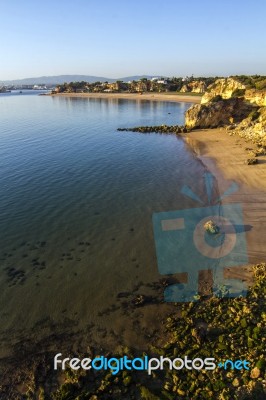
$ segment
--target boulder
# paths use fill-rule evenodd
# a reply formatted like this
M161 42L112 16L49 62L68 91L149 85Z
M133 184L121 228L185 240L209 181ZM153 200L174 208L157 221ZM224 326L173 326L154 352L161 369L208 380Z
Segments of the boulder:
M264 150L266 147L266 107L262 107L255 110L246 118L239 124L235 127L234 134L238 134L239 136L251 141L262 147Z

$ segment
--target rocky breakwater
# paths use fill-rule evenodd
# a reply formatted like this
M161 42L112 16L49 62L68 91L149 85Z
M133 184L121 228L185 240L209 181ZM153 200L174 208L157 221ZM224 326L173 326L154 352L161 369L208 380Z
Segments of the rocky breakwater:
M147 133L171 134L173 134L177 135L181 133L185 133L188 131L186 127L182 126L174 125L168 126L170 125L161 125L159 126L142 126L130 128L118 128L117 131L126 132L130 132L128 131L142 133L144 134Z

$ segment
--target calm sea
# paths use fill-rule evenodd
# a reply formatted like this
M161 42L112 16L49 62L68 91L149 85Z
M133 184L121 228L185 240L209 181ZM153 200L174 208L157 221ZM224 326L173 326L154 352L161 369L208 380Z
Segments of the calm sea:
M204 168L186 146L182 139L168 135L118 132L116 128L144 125L183 124L185 111L192 104L108 99L61 98L46 96L39 96L34 92L0 94L0 255L1 259L0 280L0 356L4 357L20 344L31 346L52 345L53 340L68 335L68 341L78 336L88 343L101 345L112 349L121 343L141 348L160 330L160 317L172 307L161 302L162 283L157 268L152 226L152 213L195 206L180 194L181 185L186 184L200 189L202 183ZM144 307L134 307L134 301L138 295L146 296Z

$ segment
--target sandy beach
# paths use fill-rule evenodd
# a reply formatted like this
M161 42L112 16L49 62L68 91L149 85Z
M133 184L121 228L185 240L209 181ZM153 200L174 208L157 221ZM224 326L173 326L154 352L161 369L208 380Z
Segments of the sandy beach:
M220 193L225 192L233 181L239 185L239 190L228 198L222 201L226 204L231 202L242 204L245 225L249 227L246 233L249 260L250 264L262 262L266 260L265 232L266 228L266 156L258 157L258 164L254 165L247 165L248 152L257 147L251 143L246 141L238 136L230 136L228 132L222 128L215 129L196 130L184 135L184 139L189 146L209 171L213 173L217 180ZM201 96L197 96L163 93L146 93L142 94L116 93L61 93L53 96L60 97L75 97L142 100L200 103ZM234 276L239 272L239 277L252 283L252 278L250 272L252 267L246 266L243 268L235 269Z
M63 97L77 97L109 99L120 99L141 100L163 101L172 102L183 102L196 103L200 103L201 99L201 95L193 95L170 93L172 92L164 93L155 93L144 93L143 94L137 93L65 93L53 94L50 96Z
M265 232L266 228L266 156L258 157L258 164L254 165L247 165L248 152L257 147L251 143L246 141L238 136L230 136L228 132L222 128L215 129L196 130L184 135L184 139L189 146L209 171L213 173L217 180L219 191L222 194L230 185L230 183L235 182L239 185L239 190L228 198L223 199L223 203L241 203L243 210L244 222L248 229L246 233L249 261L250 265L256 263L262 262L266 260ZM147 93L143 94L115 93L62 93L53 96L117 99L148 100L178 102L187 102L200 103L201 96L197 96L163 93ZM239 268L239 273L241 278L251 282L251 267Z
M233 181L239 185L239 190L223 200L223 204L234 203L241 203L243 210L244 224L246 227L246 235L248 256L250 264L261 262L265 262L266 258L265 233L266 229L266 156L258 157L258 164L254 165L246 165L249 150L256 146L237 136L230 136L228 132L224 129L213 129L211 130L199 130L188 133L185 137L185 141L194 151L197 156L204 164L215 176L217 180L220 194L224 193ZM239 270L235 269L235 278L239 272L239 277L248 281L251 280L250 267L239 268Z

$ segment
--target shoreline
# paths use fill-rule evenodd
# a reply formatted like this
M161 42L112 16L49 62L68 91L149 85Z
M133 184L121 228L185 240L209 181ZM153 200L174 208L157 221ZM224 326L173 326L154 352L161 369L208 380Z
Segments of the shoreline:
M194 152L197 156L206 166L212 172L220 179L222 184L222 179L234 179L241 185L239 186L246 189L262 189L266 191L266 156L257 156L258 163L254 165L247 165L246 162L249 157L248 153L258 147L255 144L237 135L231 136L225 128L216 128L212 129L196 129L182 135L182 137L190 148L192 148Z
M173 91L173 94L166 93L155 93L145 93L141 94L137 93L65 93L51 94L47 94L48 96L57 97L65 97L84 98L107 99L117 99L138 100L160 101L171 102L182 102L199 104L201 100L202 95L196 96L198 95L187 95L175 94Z
M243 211L243 222L246 227L246 231L247 251L250 265L266 261L265 235L266 225L266 156L262 156L258 157L258 164L252 165L247 165L246 161L248 157L248 153L251 149L255 149L256 145L238 136L230 136L228 132L223 128L217 128L215 129L197 130L181 135L188 146L188 147L194 151L195 155L215 177L218 184L219 192L222 194L227 190L231 183L236 182L239 190L222 200L222 204L240 203ZM248 272L248 268L238 273L240 278L249 281L250 277Z
M245 161L248 157L248 152L244 148L256 146L237 136L230 136L228 132L224 129L209 129L207 130L195 130L181 136L187 145L195 154L199 161L203 163L207 170L214 174L221 194L229 187L230 181L235 180L239 185L239 191L226 199L223 203L240 202L243 206L244 224L252 226L251 230L246 232L249 252L250 263L256 263L266 259L266 252L264 241L266 221L266 157L259 157L259 164L252 166L245 165ZM248 285L252 283L252 273L250 265L242 267L234 267L234 272L229 268L225 268L225 277L242 279L246 281ZM22 358L18 360L25 369L25 376L27 371L38 367L38 362L48 363L49 357L52 358L55 351L52 345L47 346L49 341L44 344L48 347L44 354L44 361L40 361L36 356L35 365L31 365L31 359L25 361L23 358L23 349L21 349ZM99 98L93 94L90 96L79 96L82 94L67 94L65 95L55 95L55 97L92 97ZM62 337L58 337L58 342L55 347L62 349ZM119 98L121 97L103 94L102 98ZM155 100L143 98L142 95L136 95L137 100ZM55 386L55 377L53 381L48 381L52 390ZM84 350L80 344L79 350L86 352L85 344L84 340ZM95 354L99 354L100 350L92 348ZM70 334L66 341L68 344L72 339ZM16 366L12 372L15 377L16 374ZM42 354L40 350L39 358L41 359ZM179 102L176 98L172 101ZM155 99L159 102L163 99ZM6 377L9 374L5 370ZM166 102L166 95L163 96ZM38 349L41 349L39 342ZM44 379L42 375L40 379Z

